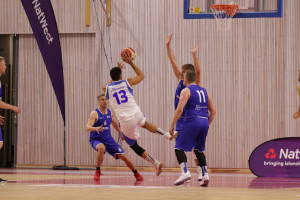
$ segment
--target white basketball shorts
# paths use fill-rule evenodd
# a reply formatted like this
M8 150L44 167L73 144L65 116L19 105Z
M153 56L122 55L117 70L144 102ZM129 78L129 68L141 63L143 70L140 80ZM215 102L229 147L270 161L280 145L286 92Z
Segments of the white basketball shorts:
M140 109L131 117L131 119L127 121L120 121L120 123L121 129L126 136L131 139L137 140L141 138L138 128L144 126L146 119L146 118L143 114Z

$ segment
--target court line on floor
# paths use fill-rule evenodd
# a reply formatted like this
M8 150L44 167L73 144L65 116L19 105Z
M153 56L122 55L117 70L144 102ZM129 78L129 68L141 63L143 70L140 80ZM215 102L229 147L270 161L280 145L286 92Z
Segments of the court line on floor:
M29 185L27 186L40 187L59 187L76 188L127 188L144 189L150 189L167 188L172 188L168 186L138 186L120 185L95 185L77 184L47 184L45 185Z
M67 171L61 170L63 171L51 170L52 169L46 170L22 170L16 169L18 170L8 169L2 169L4 170L0 170L1 173L6 173L10 172L17 173L25 173L44 174L74 174L78 175L89 174L89 175L94 174L94 170L89 170ZM210 176L229 177L256 177L255 175L251 174L241 174L221 173L212 173L214 172L210 173ZM130 174L133 172L127 171L108 171L102 170L103 174ZM181 173L179 172L162 172L161 176L162 175L177 175ZM152 175L155 173L153 172L145 172L141 171L142 174L145 175ZM194 173L190 173L193 174L197 174L195 171Z

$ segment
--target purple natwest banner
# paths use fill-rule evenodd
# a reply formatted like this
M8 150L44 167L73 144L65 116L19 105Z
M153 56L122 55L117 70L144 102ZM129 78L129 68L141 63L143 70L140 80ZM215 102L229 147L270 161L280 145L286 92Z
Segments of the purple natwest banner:
M53 9L50 0L21 0L37 42L49 75L59 105L63 120L65 121L65 108L64 85L64 81L62 59L61 49L57 26L55 17Z
M263 177L300 177L300 137L292 137L288 138L281 138L268 141L262 144L255 149L250 156L249 161L249 168L255 175Z

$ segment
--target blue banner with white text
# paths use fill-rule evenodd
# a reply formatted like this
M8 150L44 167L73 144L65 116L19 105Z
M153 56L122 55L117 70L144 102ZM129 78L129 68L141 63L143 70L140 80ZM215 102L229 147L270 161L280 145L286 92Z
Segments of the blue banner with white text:
M32 29L45 64L57 99L64 123L65 123L65 107L64 84L63 67L61 49L57 25L52 5L50 0L21 0Z

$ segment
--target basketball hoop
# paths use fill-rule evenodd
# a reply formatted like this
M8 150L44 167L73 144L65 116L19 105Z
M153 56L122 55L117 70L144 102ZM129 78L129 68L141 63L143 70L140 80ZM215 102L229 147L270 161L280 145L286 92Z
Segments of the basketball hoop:
M232 19L235 14L236 14L238 7L238 5L227 5L224 4L220 5L211 5L210 7L217 22L217 29L220 30L229 30L231 29Z

